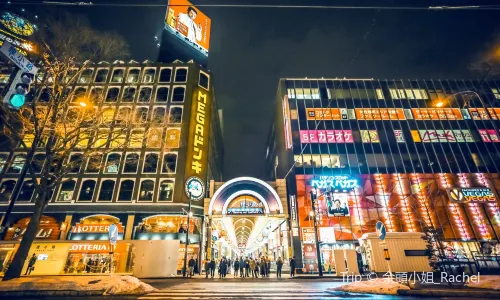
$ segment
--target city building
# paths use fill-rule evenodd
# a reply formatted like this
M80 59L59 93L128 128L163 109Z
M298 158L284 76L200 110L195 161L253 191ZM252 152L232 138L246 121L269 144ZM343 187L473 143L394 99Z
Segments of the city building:
M188 227L190 242L188 252L196 256L200 256L200 237L203 231L203 204L192 203L190 223L187 227L188 198L185 191L185 181L192 176L197 176L206 182L222 180L223 142L220 115L214 96L213 78L210 72L192 62L155 63L148 61L141 63L117 61L95 63L86 68L71 87L74 91L75 99L88 95L100 95L104 96L103 116L109 118L108 127L91 138L101 139L105 148L114 147L109 139L116 130L124 130L120 126L121 117L133 113L140 118L142 125L123 132L123 147L102 155L96 155L82 162L63 178L62 182L53 192L52 198L44 213L36 241L57 240L70 240L68 261L81 260L86 263L90 257L109 255L109 249L101 242L108 239L107 233L110 223L118 223L119 240L180 240L181 244L185 243ZM4 238L7 242L0 245L2 263L6 263L25 230L34 206L34 190L29 178L25 180L12 212L8 217L8 228ZM16 184L20 184L19 175L26 159L26 152L18 143L12 151L0 150L0 186L1 194L0 211L3 217L12 198L11 194ZM70 157L69 161L81 161L79 154L77 150ZM68 114L79 105L76 99L67 110ZM179 255L178 270L182 265L183 255ZM41 153L37 161L44 164L44 157ZM121 251L127 251L124 243L119 243ZM25 142L30 143L31 137L26 133ZM42 92L39 101L47 94ZM178 250L184 252L184 244ZM64 267L64 272L73 269Z
M498 192L500 188L500 102L500 81L432 80L406 80L285 78L280 80L277 92L275 119L269 135L266 155L268 180L279 178L286 180L293 252L301 268L308 272L317 270L317 262L313 218L317 219L321 255L325 270L334 269L334 249L356 249L363 254L358 241L365 233L376 232L376 222L381 221L389 232L421 232L431 227L443 230L443 241L448 257L474 263L480 268L490 267L499 268L498 263L491 263L500 252L500 214ZM316 199L315 212L312 211L312 198ZM425 251L421 251L414 255L425 255Z

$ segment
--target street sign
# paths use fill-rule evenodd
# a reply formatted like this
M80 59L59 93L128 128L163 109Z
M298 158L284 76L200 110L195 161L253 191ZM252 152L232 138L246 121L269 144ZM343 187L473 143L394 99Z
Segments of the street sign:
M189 178L188 178L185 183L185 190L186 194L190 199L191 200L200 200L204 198L205 194L205 184L200 178L193 176Z
M6 41L5 40L2 46L1 45L0 52L2 53L13 62L24 72L30 73L35 75L39 69L32 63L22 54L10 43Z
M376 231L378 236L381 241L384 241L386 236L386 228L384 224L380 221L379 220L376 224Z
M116 245L116 242L118 238L118 227L115 225L117 224L111 224L109 227L108 235L109 239L111 245Z

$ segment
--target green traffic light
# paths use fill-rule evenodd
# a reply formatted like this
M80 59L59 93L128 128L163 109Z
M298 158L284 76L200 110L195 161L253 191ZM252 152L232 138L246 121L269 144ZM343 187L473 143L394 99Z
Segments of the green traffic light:
M19 94L13 94L10 99L10 103L13 107L18 108L22 107L24 105L25 101L25 95Z

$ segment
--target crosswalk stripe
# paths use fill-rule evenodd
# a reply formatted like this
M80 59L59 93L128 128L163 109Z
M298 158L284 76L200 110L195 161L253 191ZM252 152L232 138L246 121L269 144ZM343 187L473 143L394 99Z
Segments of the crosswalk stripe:
M181 292L174 290L169 291L161 291L148 294L138 298L144 300L171 299L209 299L213 298L234 299L248 298L257 299L290 299L294 300L315 298L314 299L324 298L333 299L339 297L319 290L308 292L296 292L292 293L274 292L251 291L244 292L240 291L233 291L229 292L219 291L189 291Z
M314 296L314 298L308 297L292 297L286 296L286 297L264 296L255 295L245 298L248 299L274 299L279 300L283 299L284 300L288 299L299 300L324 299L340 299L340 297L326 294L319 296ZM154 297L144 296L137 299L150 300L173 299L212 299L212 297L206 297L184 296L178 297L180 296L157 297ZM241 299L241 297L219 297L217 298L228 299Z

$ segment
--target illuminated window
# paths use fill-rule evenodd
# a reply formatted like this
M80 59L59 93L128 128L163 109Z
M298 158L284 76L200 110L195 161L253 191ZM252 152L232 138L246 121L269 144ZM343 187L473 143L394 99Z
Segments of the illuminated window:
M156 97L156 101L159 102L167 102L168 100L169 91L169 87L159 87L157 88Z
M129 140L129 147L132 148L142 148L143 144L144 136L144 129L135 129L133 130L132 131Z
M170 68L162 68L160 72L160 75L159 82L166 83L164 82L169 82L171 81L172 69Z
M107 144L109 131L106 129L99 129L97 134L96 135L94 145L95 148L105 147L106 145Z
M88 146L90 137L88 131L85 129L81 129L80 133L79 134L77 144L77 148L85 148Z
M162 173L171 174L176 173L177 153L166 153L165 155L164 153L163 160Z
M392 99L404 99L406 98L405 91L404 89L389 89Z
M126 123L130 122L132 108L130 107L120 107L118 114L115 120L115 122L119 124Z
M180 144L180 128L168 128L166 134L166 139L165 146L168 148L178 148Z
M16 174L20 173L26 161L26 155L22 154L19 154L15 155L11 164L8 170L7 169L7 173L11 173Z
M158 160L158 154L156 153L147 153L145 157L143 169L143 173L155 173L157 172Z
M128 180L123 180L120 185L120 188L117 201L131 201L133 196L133 192L135 183L133 180L126 179Z
M80 170L81 166L83 162L83 155L79 153L75 153L77 154L72 154L69 159L69 163L68 170L69 168L69 173L78 173Z
M146 143L147 148L160 148L161 146L161 140L163 129L161 128L150 128L147 135L147 145Z
M122 129L114 129L111 136L110 147L113 148L121 148L125 146L126 144L126 135L124 130Z
M153 83L154 81L155 73L155 69L151 68L147 68L144 73L143 82L146 83Z
M89 96L90 100L96 101L97 100L101 100L103 96L103 88L99 87L92 87L91 91Z
M199 86L205 88L203 89L209 90L209 84L210 76L202 71L200 71L199 80Z
M102 165L103 154L94 154L89 158L86 170L86 173L98 173Z
M6 164L9 156L10 155L6 153L2 153L1 155L0 153L0 172L1 174L4 169Z
M167 180L162 180L160 183L159 192L159 196L158 201L171 201L173 200L174 188L174 181L171 179L165 179Z
M110 107L103 107L102 116L102 121L104 124L108 124L112 122L114 117L114 109Z
M67 179L62 181L61 187L60 190L58 198L57 196L57 201L69 201L73 200L74 192L76 185L76 181L72 179Z
M113 180L108 180L110 179L102 181L101 186L101 187L97 201L111 201L113 197L114 188L115 186L115 181Z
M0 197L0 201L9 201L11 198L13 190L16 184L16 180L3 180L0 186L0 195L2 195L2 197Z
M35 186L33 181L31 180L28 180L24 181L23 185L17 199L17 201L31 201L31 199L33 195L35 190Z
M187 74L188 72L186 68L176 68L175 75L175 82L186 82L187 80Z
M499 99L500 101L500 93L499 89L495 88L491 88L491 90L495 98L495 99Z
M118 100L120 89L119 87L110 87L108 89L106 97L105 102L115 102Z
M139 201L151 201L153 200L154 190L154 182L153 180L145 179L147 180L143 180L140 184Z
M136 118L137 122L146 123L148 119L148 108L146 107L136 107Z
M87 69L83 70L80 76L79 83L84 83L82 84L89 83L90 83L93 73L93 69Z
M137 153L129 153L126 155L125 162L123 172L124 173L137 173L139 160L139 154Z
M384 95L382 89L376 89L376 96L378 100L384 100Z
M160 124L164 122L165 120L166 111L165 107L156 107L154 108L153 117L153 122Z
M105 172L103 173L110 174L115 174L119 172L120 161L121 159L121 155L117 153L109 153L107 159L106 163Z
M152 92L152 88L150 87L142 87L140 90L139 94L139 98L138 101L141 102L149 102L151 98Z
M102 83L106 82L107 77L109 69L98 69L95 80L96 83Z
M134 87L126 87L124 90L123 96L122 98L122 102L133 102L135 98L136 88Z
M140 69L130 69L127 78L127 83L137 83L139 81Z
M172 98L172 102L182 102L184 101L185 93L185 88L183 87L174 87L173 90Z
M291 88L287 89L287 95L289 99L294 99L295 97L295 90Z
M77 70L76 69L73 69L69 70L64 78L64 83L73 83L75 80L75 76L77 72Z
M87 91L88 90L84 87L77 87L73 95L73 102L78 102L86 100L84 99Z
M35 135L31 133L28 133L23 136L23 141L27 148L31 148L32 145L35 137ZM21 142L20 147L24 147Z
M115 69L113 72L111 80L111 82L116 83L121 83L123 81L124 73L124 69Z
M171 108L170 106L169 123L174 124L178 124L182 122L182 114L183 110L182 107L172 106Z
M88 179L90 180L85 180L82 182L79 196L78 201L90 201L92 200L96 184L96 181L92 179Z

